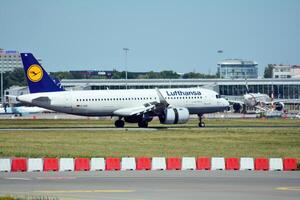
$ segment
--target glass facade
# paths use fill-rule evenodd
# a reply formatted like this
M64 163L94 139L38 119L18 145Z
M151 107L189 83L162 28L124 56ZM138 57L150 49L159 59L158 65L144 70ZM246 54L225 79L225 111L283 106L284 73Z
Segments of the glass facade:
M262 84L260 85L248 85L249 91L255 93L261 93L266 94L270 96L272 93L273 90L274 92L274 98L277 99L299 99L300 97L300 84L273 84L275 85L270 84L266 85ZM220 95L233 96L240 96L245 94L246 93L246 89L245 85L238 85L232 84L234 85L219 85L219 91Z
M218 63L219 67L218 69L220 74L220 78L229 79L242 79L249 78L247 79L253 78L257 78L258 76L257 63L252 61L246 61L238 59L228 59Z
M127 84L129 89L143 89L166 88L180 88L203 87L214 90L224 96L241 96L246 94L246 86L245 80L237 80L215 79L131 79ZM247 82L249 92L254 93L260 93L270 95L271 97L272 91L275 99L288 99L300 101L300 79L248 79ZM80 89L105 90L108 89L125 89L126 87L125 80L115 79L105 80L85 79L87 80L65 79L62 82L63 87L67 89L77 87Z

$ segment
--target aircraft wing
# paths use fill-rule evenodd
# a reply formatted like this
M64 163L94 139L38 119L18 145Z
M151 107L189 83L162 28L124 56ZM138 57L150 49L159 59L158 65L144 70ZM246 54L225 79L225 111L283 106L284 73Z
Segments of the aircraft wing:
M115 111L114 110L114 114L118 116L129 116L140 115L150 112L154 110L156 106L155 104L154 104L147 103L142 106L141 106L126 108L119 109Z
M255 108L261 111L267 112L265 111L271 110L269 108L265 106L263 107L259 105L256 105Z
M143 104L142 106L132 107L126 108L122 108L115 111L114 112L115 115L120 116L129 116L140 115L151 112L155 113L157 115L164 112L163 111L169 106L169 104L160 92L159 89L156 88L157 93L159 100L159 102L156 101Z
M227 101L231 104L237 103L242 105L246 104L242 101L234 100L229 100Z

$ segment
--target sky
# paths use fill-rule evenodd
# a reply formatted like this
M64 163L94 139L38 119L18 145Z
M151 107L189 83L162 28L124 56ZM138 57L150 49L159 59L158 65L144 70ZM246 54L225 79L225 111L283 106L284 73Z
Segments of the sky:
M194 72L215 74L217 70L217 63L223 59L234 58L252 60L258 62L260 76L267 64L300 64L300 19L299 15L300 5L300 0L50 0L46 1L34 0L0 0L0 48L25 52L31 52L37 57L42 59L43 66L49 71L90 70L125 70L125 53L123 48L129 48L127 59L127 71L154 71L171 70L181 73ZM217 51L223 49L223 54Z

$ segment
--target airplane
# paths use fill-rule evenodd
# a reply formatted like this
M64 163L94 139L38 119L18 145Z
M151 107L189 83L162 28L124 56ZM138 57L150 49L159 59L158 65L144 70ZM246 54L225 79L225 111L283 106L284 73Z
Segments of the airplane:
M205 113L223 112L228 109L229 103L226 99L221 98L219 94L211 90L200 88L157 89L139 89L117 90L93 90L71 91L66 91L54 82L43 68L31 53L21 53L21 57L23 64L25 73L29 88L30 94L21 95L17 97L18 101L31 105L36 106L55 111L69 114L85 116L104 116L119 117L115 122L115 127L119 128L123 128L126 123L137 123L139 127L147 128L149 123L154 117L158 117L161 124L184 124L189 120L190 114L197 114L199 118L199 127L205 127L205 123L202 119Z
M233 101L229 100L230 103L232 103L232 107L235 113L247 113L247 108L258 110L260 112L275 111L273 110L279 111L283 111L284 107L284 103L280 101L274 101L274 98L273 91L270 98L267 94L255 93L250 93L246 81L246 93L247 94L243 95L243 100L241 101Z
M17 116L21 116L31 114L35 114L39 113L48 112L49 110L42 108L34 106L34 107L21 106L15 107L11 106L7 107L6 106L4 107L0 107L0 115L9 114L11 114Z

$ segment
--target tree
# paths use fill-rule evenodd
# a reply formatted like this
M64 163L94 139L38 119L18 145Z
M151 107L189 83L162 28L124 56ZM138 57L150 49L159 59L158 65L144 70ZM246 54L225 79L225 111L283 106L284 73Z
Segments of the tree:
M170 70L171 71L161 71L160 74L161 78L168 79L176 79L180 77L180 75L175 72Z
M185 73L182 77L182 78L187 79L195 79L199 78L200 79L213 78L217 78L217 76L215 75L209 75L200 73L192 72L188 72L190 73Z
M23 68L15 68L15 70L11 72L5 72L3 75L3 82L4 90L14 85L17 86L23 86L27 85Z
M272 78L273 76L273 71L274 65L272 64L267 64L269 65L265 68L264 73L264 78Z

